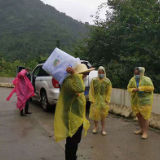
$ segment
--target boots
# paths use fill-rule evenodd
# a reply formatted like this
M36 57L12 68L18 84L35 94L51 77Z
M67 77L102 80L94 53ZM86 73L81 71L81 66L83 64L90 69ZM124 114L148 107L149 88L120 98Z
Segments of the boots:
M21 117L22 116L26 116L25 115L23 112L23 108L20 112Z
M20 115L22 116L26 116L25 115L26 114L33 114L27 110L29 110L29 99L26 103L25 108L25 114L23 112L23 108L20 112Z

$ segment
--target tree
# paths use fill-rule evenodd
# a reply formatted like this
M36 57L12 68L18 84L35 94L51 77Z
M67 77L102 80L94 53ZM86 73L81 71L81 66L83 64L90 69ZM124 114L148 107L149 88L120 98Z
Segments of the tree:
M95 17L95 26L91 26L89 35L80 43L75 47L75 54L84 56L96 66L102 65L106 67L107 74L112 81L114 87L126 88L127 84L129 80L133 75L133 69L138 66L142 66L146 68L146 74L153 80L156 90L156 92L160 92L160 86L157 84L160 79L159 67L160 61L160 20L159 16L160 10L160 3L156 0L108 0L108 2L101 5L98 9L97 14ZM111 11L106 10L106 20L100 20L99 13L103 7L110 7Z
M57 45L57 40L59 40L58 46L63 44L63 48L66 52L71 48L70 46L75 43L78 39L82 37L87 33L87 29L84 23L81 23L66 15L58 11L53 7L46 5L40 0L6 0L0 0L0 59L3 57L7 61L13 62L16 60L20 60L24 62L34 59L40 55L47 54L49 55Z
M57 40L56 43L56 47L59 48L60 48L60 40Z

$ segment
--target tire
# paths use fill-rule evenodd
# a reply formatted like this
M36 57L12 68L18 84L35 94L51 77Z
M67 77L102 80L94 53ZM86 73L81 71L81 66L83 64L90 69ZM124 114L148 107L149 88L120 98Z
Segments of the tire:
M44 90L41 94L41 105L44 112L48 112L49 110L49 105L46 93Z

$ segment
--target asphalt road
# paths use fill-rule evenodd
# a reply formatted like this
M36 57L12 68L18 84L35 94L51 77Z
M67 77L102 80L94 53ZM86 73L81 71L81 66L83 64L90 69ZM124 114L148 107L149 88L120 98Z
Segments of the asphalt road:
M32 114L25 117L20 117L19 112L16 108L16 96L14 95L8 103L5 99L10 93L11 89L0 88L0 160L64 160L64 150L65 140L57 144L54 140L54 132L53 128L54 114L54 109L47 113L43 112L41 108L38 103L34 102L30 103L30 110ZM149 139L143 141L140 136L133 135L133 131L139 127L131 120L127 120L113 115L109 115L106 120L106 126L107 136L102 136L99 128L99 133L96 135L92 135L93 123L91 120L91 126L88 132L87 137L83 138L79 146L78 155L78 160L160 160L160 133L157 131L150 130L149 135Z

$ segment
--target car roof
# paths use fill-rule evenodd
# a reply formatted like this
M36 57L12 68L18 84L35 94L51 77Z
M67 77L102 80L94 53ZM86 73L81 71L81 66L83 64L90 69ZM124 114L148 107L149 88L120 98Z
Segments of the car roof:
M83 62L87 62L89 61L83 60L80 61Z
M41 66L45 64L43 63L41 63L36 66Z

